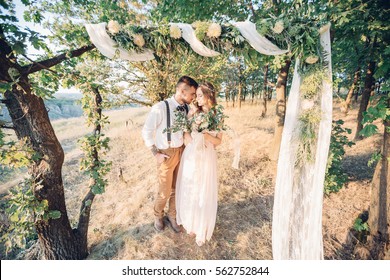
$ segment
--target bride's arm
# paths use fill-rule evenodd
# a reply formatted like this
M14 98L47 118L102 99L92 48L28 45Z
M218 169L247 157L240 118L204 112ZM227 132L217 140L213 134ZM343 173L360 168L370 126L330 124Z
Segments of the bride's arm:
M221 144L222 140L222 134L221 132L216 135L215 137L206 132L204 134L204 139L209 142L213 144L215 146L217 146Z

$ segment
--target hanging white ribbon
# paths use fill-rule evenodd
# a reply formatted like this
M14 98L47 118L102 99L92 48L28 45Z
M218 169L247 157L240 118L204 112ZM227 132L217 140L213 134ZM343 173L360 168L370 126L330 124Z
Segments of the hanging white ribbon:
M173 23L171 24L176 24L181 30L183 39L188 42L191 47L194 51L200 55L207 57L211 57L215 56L220 55L220 53L215 51L208 48L197 38L194 30L190 24L180 23Z
M282 50L271 42L266 38L257 32L255 24L246 20L245 22L236 22L232 24L239 30L242 35L248 42L252 47L260 53L267 55L278 55L283 54L288 52L290 50Z
M152 51L146 48L142 53L138 53L134 51L127 51L121 47L117 47L116 42L110 38L106 31L106 23L100 23L98 24L85 24L86 29L89 35L91 41L102 54L111 59L114 57L117 51L119 52L119 58L126 60L133 61L145 61L150 60L155 58Z

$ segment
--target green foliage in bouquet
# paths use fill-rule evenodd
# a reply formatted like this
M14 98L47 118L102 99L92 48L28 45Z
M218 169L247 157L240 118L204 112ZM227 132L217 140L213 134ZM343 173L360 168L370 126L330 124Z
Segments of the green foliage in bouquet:
M229 118L223 113L223 109L224 109L222 105L217 105L212 108L206 113L200 112L202 113L197 114L190 120L192 129L194 130L194 129L200 132L207 130L208 131L218 131L218 132L227 130L228 126L224 124L224 122L225 118Z
M226 125L225 126L224 120L229 117L223 113L224 109L222 105L216 105L210 109L207 113L201 112L194 114L191 118L187 118L184 112L178 111L175 112L175 121L173 125L168 129L164 129L163 133L169 132L174 133L180 131L187 132L196 131L201 132L206 130L209 131L225 131L230 128Z
M190 119L189 121L185 113L186 112L179 111L175 111L174 113L175 117L175 121L173 125L168 129L169 128L165 128L163 131L163 133L168 133L166 132L175 133L181 131L186 132L190 132L191 130Z

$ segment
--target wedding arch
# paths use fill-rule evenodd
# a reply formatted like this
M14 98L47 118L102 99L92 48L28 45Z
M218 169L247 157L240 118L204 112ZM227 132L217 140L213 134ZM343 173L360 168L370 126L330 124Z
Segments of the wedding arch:
M273 211L272 234L273 259L323 259L322 224L323 188L329 148L332 122L332 69L331 65L330 24L321 25L317 23L317 42L312 42L309 52L304 51L297 55L292 84L289 96L277 170ZM91 41L102 54L111 59L117 58L132 61L145 61L154 59L156 49L165 47L161 42L168 42L170 46L189 48L201 56L211 57L218 56L223 52L238 51L245 51L249 46L263 55L280 55L292 51L287 39L287 48L282 49L258 32L255 24L248 21L221 25L217 23L205 22L196 22L192 24L173 23L147 27L137 26L122 26L115 20L108 23L85 24ZM274 21L271 30L275 36L282 36L286 31L283 20Z

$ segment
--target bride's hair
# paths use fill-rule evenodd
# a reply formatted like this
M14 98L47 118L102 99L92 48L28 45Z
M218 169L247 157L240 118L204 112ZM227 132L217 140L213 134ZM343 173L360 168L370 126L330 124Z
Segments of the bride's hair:
M208 98L210 107L212 107L216 105L217 104L216 97L216 91L214 87L211 83L207 82L203 82L205 83L202 83L198 86L201 88L203 95L204 95Z

